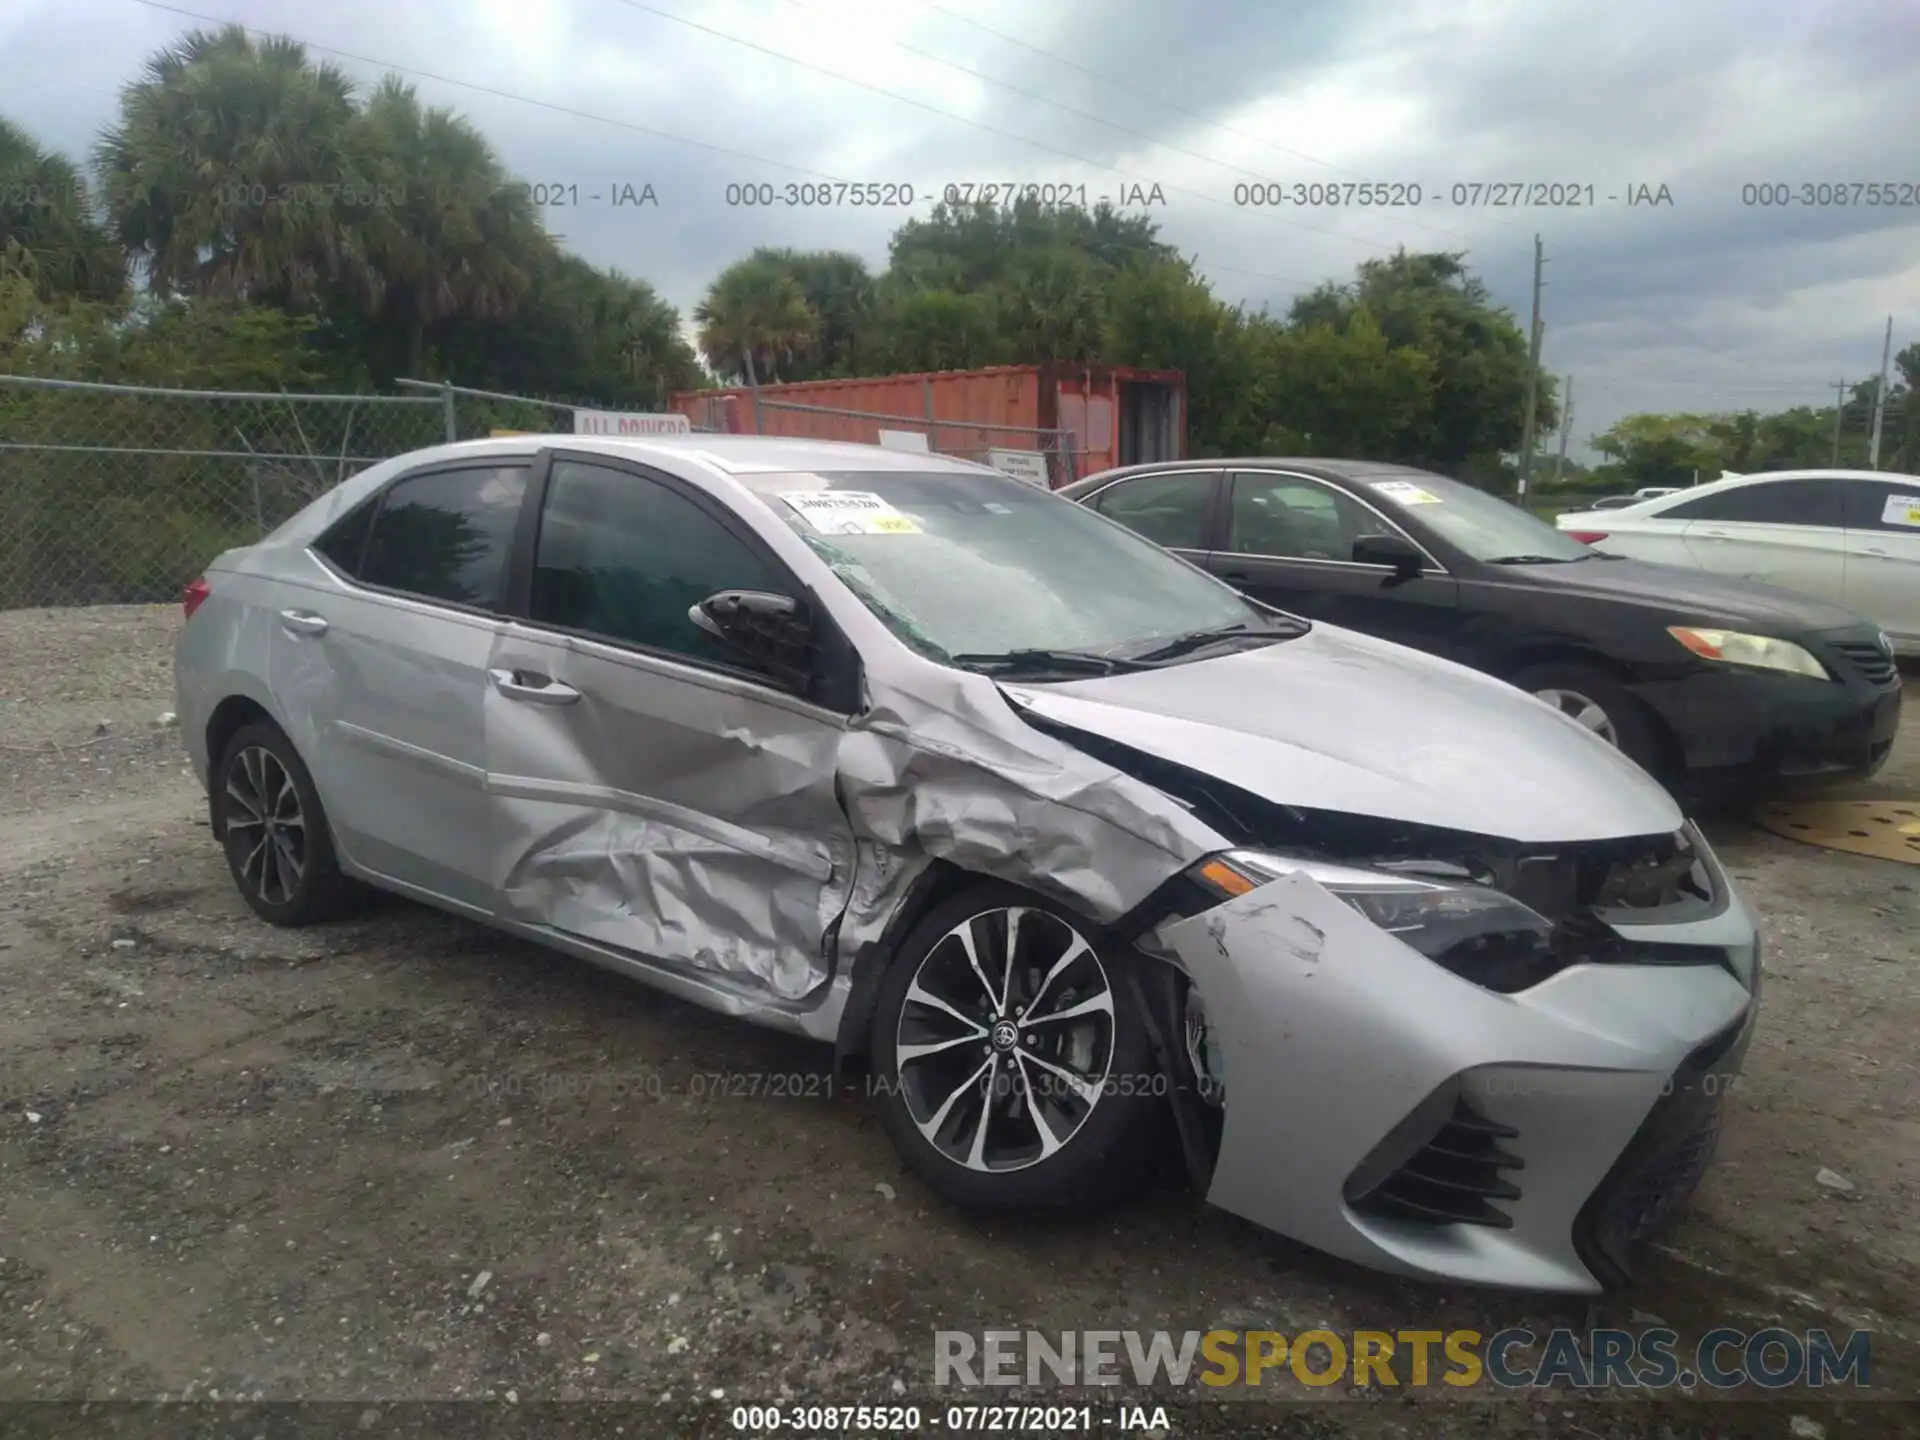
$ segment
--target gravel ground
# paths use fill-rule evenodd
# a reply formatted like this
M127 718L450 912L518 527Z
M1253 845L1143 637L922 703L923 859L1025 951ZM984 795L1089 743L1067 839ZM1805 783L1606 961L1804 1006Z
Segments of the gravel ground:
M828 1093L823 1051L716 1017L482 928L396 901L317 931L278 932L254 920L234 893L170 726L174 607L0 613L0 1403L0 1432L157 1434L155 1413L20 1405L21 1401L332 1401L338 1408L211 1412L236 1435L344 1428L446 1435L477 1419L530 1433L729 1434L734 1403L910 1404L939 1417L956 1398L1081 1403L1088 1392L956 1394L931 1387L933 1329L1473 1328L1670 1322L1687 1335L1717 1324L1875 1331L1869 1398L1672 1402L1568 1391L1522 1398L1338 1387L1287 1404L1163 1393L1171 1435L1452 1436L1894 1435L1915 1433L1920 1395L1920 1098L1917 868L1801 847L1732 822L1714 840L1763 913L1770 943L1768 1011L1728 1115L1719 1163L1629 1292L1599 1304L1406 1285L1313 1256L1199 1204L1172 1179L1114 1214L1069 1222L982 1224L943 1206L904 1171L858 1095ZM1863 795L1920 795L1920 683L1913 682L1893 766ZM780 1097L716 1092L717 1076L810 1076ZM1148 1433L1101 1394L1093 1427L1114 1435ZM434 1413L398 1402L494 1400ZM1815 1182L1823 1166L1846 1178L1844 1193Z

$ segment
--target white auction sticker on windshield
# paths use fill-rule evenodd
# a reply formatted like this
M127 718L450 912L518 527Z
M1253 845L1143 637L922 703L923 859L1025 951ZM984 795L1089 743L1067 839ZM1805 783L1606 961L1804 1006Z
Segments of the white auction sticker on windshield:
M818 533L836 535L875 534L922 534L920 525L873 492L829 490L783 492L779 497Z
M1886 500L1881 519L1883 524L1920 528L1920 494L1908 495L1895 494Z
M1372 488L1386 496L1407 505L1441 503L1440 497L1414 483L1399 480L1372 481Z

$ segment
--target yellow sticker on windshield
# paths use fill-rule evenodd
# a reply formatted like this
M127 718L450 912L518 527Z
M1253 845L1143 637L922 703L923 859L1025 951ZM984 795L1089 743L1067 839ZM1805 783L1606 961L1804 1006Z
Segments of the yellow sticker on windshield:
M829 490L782 492L779 498L818 533L837 535L922 533L919 524L873 492Z
M1372 488L1384 495L1401 503L1409 505L1442 503L1440 497L1414 483L1399 480L1372 481Z

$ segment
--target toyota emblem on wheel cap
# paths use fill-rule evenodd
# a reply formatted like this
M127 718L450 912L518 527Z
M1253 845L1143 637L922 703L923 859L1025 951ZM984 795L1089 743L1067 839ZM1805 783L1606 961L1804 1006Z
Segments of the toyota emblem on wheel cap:
M1012 1021L1002 1019L992 1027L990 1034L991 1042L995 1049L1002 1051L1012 1050L1018 1042L1018 1030Z

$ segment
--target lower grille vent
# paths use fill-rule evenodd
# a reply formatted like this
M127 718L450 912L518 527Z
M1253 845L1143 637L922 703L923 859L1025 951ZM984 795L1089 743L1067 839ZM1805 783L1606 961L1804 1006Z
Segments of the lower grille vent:
M1417 1152L1353 1205L1354 1211L1379 1217L1438 1224L1461 1223L1511 1229L1512 1218L1492 1202L1518 1200L1522 1192L1503 1172L1522 1170L1523 1161L1502 1146L1518 1137L1518 1131L1482 1116L1463 1095L1457 1098L1451 1116Z

